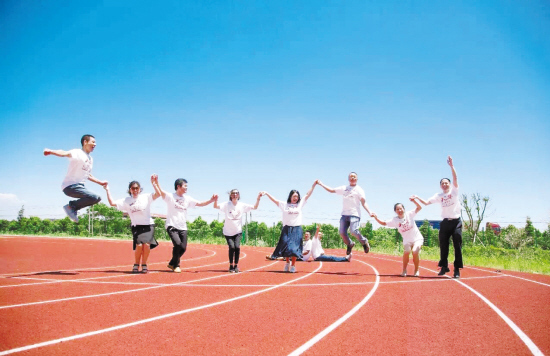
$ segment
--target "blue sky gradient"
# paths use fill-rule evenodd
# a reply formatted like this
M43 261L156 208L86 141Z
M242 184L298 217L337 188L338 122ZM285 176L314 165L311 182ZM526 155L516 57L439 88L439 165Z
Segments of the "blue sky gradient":
M64 217L62 206L68 201L59 188L67 167L66 159L42 156L43 148L68 149L78 147L81 134L90 133L97 137L93 175L110 182L113 197L123 197L129 181L137 178L150 192L149 175L158 173L164 190L172 190L174 180L180 176L189 180L189 194L200 201L239 187L243 201L251 203L260 189L284 200L291 188L305 193L316 178L333 187L346 184L349 171L356 171L370 207L384 219L393 217L393 203L406 202L411 193L427 198L440 190L439 179L451 174L445 158L450 154L454 158L462 193L479 193L492 197L488 220L521 226L528 215L544 230L550 220L550 195L547 183L550 172L550 7L547 1L464 1L442 2L420 1L279 1L271 2L249 1L158 2L134 1L39 2L6 0L0 3L0 148L0 219L13 219L23 203L29 216ZM304 212L304 222L338 223L342 199L317 188ZM270 224L281 219L279 210L265 197L252 217ZM209 221L218 217L211 206L192 211L190 219L200 215ZM418 214L419 218L438 219L439 210L431 205ZM89 181L88 186L106 199L103 189ZM164 213L164 203L156 201L153 211Z

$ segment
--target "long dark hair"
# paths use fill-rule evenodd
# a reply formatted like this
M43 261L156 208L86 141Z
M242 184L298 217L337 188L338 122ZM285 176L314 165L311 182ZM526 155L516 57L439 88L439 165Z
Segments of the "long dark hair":
M297 193L298 195L298 199L297 203L299 203L301 201L301 197L299 191L293 189L293 190L290 191L287 201L287 203L291 203L291 199L294 193Z

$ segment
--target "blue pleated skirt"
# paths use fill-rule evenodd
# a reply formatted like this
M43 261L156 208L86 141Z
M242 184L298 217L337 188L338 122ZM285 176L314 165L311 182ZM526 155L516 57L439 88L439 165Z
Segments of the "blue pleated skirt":
M303 238L303 230L301 226L287 226L285 225L282 230L280 238L277 246L272 256L275 257L290 257L294 256L298 258L302 258Z

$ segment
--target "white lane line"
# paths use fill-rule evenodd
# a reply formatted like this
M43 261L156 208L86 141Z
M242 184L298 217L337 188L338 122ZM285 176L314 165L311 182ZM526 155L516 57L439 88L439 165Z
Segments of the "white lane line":
M487 272L498 274L504 276L515 278L522 280L527 281L545 286L550 287L550 284L545 283L533 280L526 278L513 275L501 272L499 272L472 267L469 266L468 268L477 270Z
M170 284L156 285L148 287L142 288L133 289L121 291L89 295L73 297L42 301L0 306L0 310L21 307L54 303L68 301L93 298L116 295L128 293L137 292L154 289L177 286L184 284L213 279L226 277L238 275L252 271L268 267L276 263L276 262L271 263L271 264L253 269L244 271L238 274L228 273L215 276L208 277L200 279Z
M43 283L34 283L22 284L6 285L0 286L0 288L5 288L25 286L34 286L46 284L57 283L79 282L96 280L99 279L105 279L123 277L129 277L142 276L142 273L124 273L108 276L92 277L88 278L72 279L60 279L38 278L25 277L13 276L8 278L13 279L26 279L39 280L46 281ZM222 262L211 264L181 268L183 270L187 270L200 268L213 266L223 264L227 264L227 260ZM149 274L153 274L160 273L159 271L150 271ZM244 252L241 260L247 257ZM122 281L121 284L125 284ZM200 259L205 257L201 257Z
M506 323L516 334L524 343L529 349L533 355L540 356L544 355L540 350L528 336L508 317L497 307L484 296L480 293L471 287L457 279L446 276L447 278L452 280L460 284L475 294L500 316ZM375 257L372 258L375 258L395 262L400 262L402 261L397 261ZM432 272L437 273L437 271L424 267L420 267Z
M31 345L29 345L0 352L0 356L29 350L78 339L101 334L118 330L155 321L164 319L216 306L221 305L270 291L302 279L309 277L322 268L322 262L317 269L301 277L285 282L281 284L257 291L236 297L220 301L197 307L187 309L175 312L133 322L95 331L71 336L48 341ZM257 269L263 268L268 266L258 267ZM240 274L232 274L234 275L241 275Z
M300 355L335 329L347 320L359 310L372 296L377 289L379 285L380 277L378 271L371 265L367 263L357 259L355 261L360 262L369 266L375 271L376 277L376 281L373 287L364 299L347 313L335 322L322 331L290 354L288 356L296 356Z
M107 281L98 281L86 279L87 280L70 280L70 282L79 283L102 284L109 284L130 285L166 285L166 283L158 283L136 282L129 282ZM41 278L18 277L16 277L17 279L30 280L39 280L43 281L45 279ZM51 283L63 281L64 282L66 281L61 280L55 280L53 278ZM48 284L46 283L39 283L40 285L44 284ZM36 285L34 284L27 284L30 285ZM16 286L20 286L22 285L18 285Z
M74 272L96 270L108 269L119 268L128 268L128 264L123 265L102 267L81 268L77 269L62 269L46 271L30 272L22 272L16 273L0 274L0 278L13 278L13 276L21 276L41 274L61 272ZM215 256L216 252L212 250L202 249L208 252L212 252L213 254L205 256L193 258L184 261L198 260ZM163 264L167 262L155 262L153 263L147 263L149 265Z

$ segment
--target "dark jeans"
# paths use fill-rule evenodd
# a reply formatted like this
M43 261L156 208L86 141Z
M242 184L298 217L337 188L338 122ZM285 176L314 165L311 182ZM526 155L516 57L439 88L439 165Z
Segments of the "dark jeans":
M455 252L454 267L457 268L463 268L462 250L461 252L462 244L462 222L460 218L457 219L444 219L441 223L439 233L440 255L440 260L438 264L439 267L444 267L448 268L448 259L450 242L451 236Z
M316 261L335 262L347 262L348 260L344 257L340 257L328 255L321 254L323 255L318 256L315 260Z
M101 200L101 197L90 191L85 188L84 184L79 183L68 186L63 189L64 194L71 197L80 199L70 201L69 205L75 212L83 208L93 205L97 203Z
M240 242L242 237L242 233L239 233L239 234L231 236L226 236L224 235L227 241L229 248L229 260L230 264L233 264L233 260L235 261L234 265L237 265L239 261L240 251Z
M172 258L169 263L172 267L179 267L181 259L186 250L187 244L187 230L180 230L170 226L167 228L167 232L173 244Z

